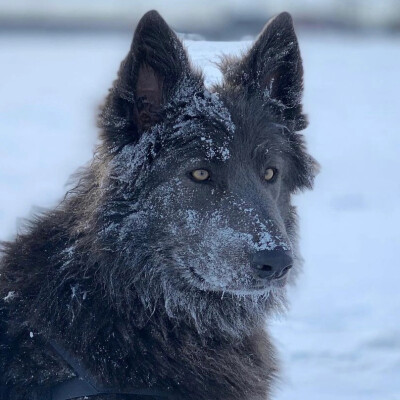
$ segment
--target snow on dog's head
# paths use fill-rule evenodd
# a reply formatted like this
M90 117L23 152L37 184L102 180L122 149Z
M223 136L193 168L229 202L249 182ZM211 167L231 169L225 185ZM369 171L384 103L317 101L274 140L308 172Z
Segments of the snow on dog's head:
M243 333L262 321L266 313L283 305L285 284L295 276L300 258L297 251L295 210L291 203L291 195L299 189L311 187L316 164L306 152L302 137L298 132L307 125L301 104L302 86L301 57L289 14L282 14L267 25L254 45L242 58L225 58L221 66L225 78L222 84L205 89L201 74L193 70L181 42L156 12L150 12L143 17L136 31L130 52L122 64L119 75L108 97L99 120L103 140L98 159L93 165L98 171L100 201L92 217L96 220L97 240L102 250L112 254L100 268L113 296L126 307L136 295L149 312L161 305L171 318L190 320L203 333L218 328L235 335Z

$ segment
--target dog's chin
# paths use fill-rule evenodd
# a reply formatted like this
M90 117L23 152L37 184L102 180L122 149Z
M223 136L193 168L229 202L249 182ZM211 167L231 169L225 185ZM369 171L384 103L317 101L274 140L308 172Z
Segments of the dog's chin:
M201 291L210 292L220 292L222 297L225 294L235 295L240 297L247 296L267 296L272 293L276 293L283 292L286 286L288 278L287 276L280 279L266 280L257 280L249 279L251 282L229 282L215 281L211 282L205 277L191 269L189 278L187 278L192 286Z
M233 295L241 296L267 296L273 294L277 294L285 289L286 283L286 278L278 281L274 280L256 284L252 285L237 285L231 287L221 288L212 288L211 290L229 293Z

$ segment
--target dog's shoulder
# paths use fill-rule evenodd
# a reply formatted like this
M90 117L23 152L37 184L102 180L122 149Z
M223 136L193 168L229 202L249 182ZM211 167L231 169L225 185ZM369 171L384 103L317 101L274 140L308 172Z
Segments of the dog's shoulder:
M24 231L17 235L13 241L1 243L0 256L0 386L6 384L17 385L26 385L25 380L31 377L35 377L35 382L47 380L45 369L51 364L56 374L66 368L58 366L57 358L47 348L43 340L37 335L38 329L32 327L36 324L30 322L30 319L37 320L42 311L41 301L52 277L52 267L56 257L60 252L60 238L62 234L62 227L57 225L53 217L47 214L31 221Z

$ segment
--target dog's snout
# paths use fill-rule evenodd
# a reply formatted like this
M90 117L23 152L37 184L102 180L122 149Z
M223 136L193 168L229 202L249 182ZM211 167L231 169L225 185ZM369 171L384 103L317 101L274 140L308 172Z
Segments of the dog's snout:
M251 265L257 277L263 279L278 279L284 277L292 267L293 263L293 259L290 251L283 250L282 248L276 248L272 250L264 250L256 252L252 257Z

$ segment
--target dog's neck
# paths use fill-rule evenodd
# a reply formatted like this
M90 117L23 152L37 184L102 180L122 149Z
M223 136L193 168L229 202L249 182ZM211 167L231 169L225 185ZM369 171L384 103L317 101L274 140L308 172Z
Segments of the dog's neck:
M209 322L207 334L198 330L192 319L171 318L161 300L153 311L148 312L137 298L132 299L132 306L129 312L123 313L120 308L113 308L100 292L92 292L83 301L83 293L77 288L71 292L71 286L66 280L63 287L55 276L50 290L57 290L59 298L56 308L51 307L45 291L39 297L34 307L28 300L29 296L21 296L20 301L11 303L19 308L15 315L24 315L25 321L12 328L20 331L23 342L21 346L30 349L32 367L44 370L50 359L56 365L55 376L43 379L66 380L72 377L59 356L46 347L46 340L51 337L58 341L90 370L99 381L108 386L124 388L155 387L180 393L182 399L201 400L240 400L264 400L277 370L273 349L268 336L259 322L245 334L230 335ZM228 313L232 306L240 307L240 303L229 297L222 302L220 296L218 300L221 313L226 303ZM31 327L45 326L42 335ZM39 286L40 282L31 282L32 288ZM84 287L84 280L80 279L80 287ZM77 295L81 300L77 310ZM31 328L34 336L29 335Z

